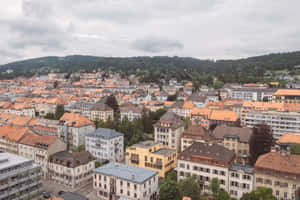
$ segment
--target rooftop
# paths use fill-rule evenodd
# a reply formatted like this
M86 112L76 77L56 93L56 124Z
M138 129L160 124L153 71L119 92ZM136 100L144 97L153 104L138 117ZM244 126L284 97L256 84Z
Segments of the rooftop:
M280 95L287 96L300 96L300 89L279 89L273 94L276 96L282 96Z
M174 149L162 148L152 153L155 154L160 155L167 156L174 153L175 152L177 151Z
M238 137L241 142L248 143L252 134L253 130L250 128L243 127L245 128L238 127L231 127L223 125L219 126L217 126L214 130L212 134L215 138L219 139L223 139L225 137L233 136Z
M103 174L109 176L113 176L127 181L134 182L139 184L143 184L145 182L158 174L158 172L147 169L132 166L119 163L111 162L101 167L94 169L94 172L97 173Z
M17 155L5 152L4 153L0 153L0 168L1 170L4 169L8 168L12 166L18 165L23 163L26 162L30 161L31 160Z
M300 131L299 134L291 134L287 133L280 137L278 141L279 143L283 144L287 144L296 143L300 144Z
M86 134L86 136L91 137L97 137L108 140L109 139L111 139L117 137L123 136L123 133L118 132L112 129L104 128L99 128L97 129L93 132Z
M230 169L230 170L235 171L242 171L246 173L253 174L253 167L252 167L248 165L233 164Z
M156 142L155 142L151 140L146 140L148 141L143 141L133 145L133 146L143 148L150 148L160 143Z

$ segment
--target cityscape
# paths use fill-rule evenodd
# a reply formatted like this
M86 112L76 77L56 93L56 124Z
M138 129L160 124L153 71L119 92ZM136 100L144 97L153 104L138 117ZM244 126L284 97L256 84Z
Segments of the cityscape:
M1 38L0 61L0 200L300 200L300 62L299 39L300 27L296 26L300 18L298 1L280 2L251 0L247 1L218 0L208 1L184 0L177 2L153 0L92 0L86 1L54 0L4 0L0 5Z

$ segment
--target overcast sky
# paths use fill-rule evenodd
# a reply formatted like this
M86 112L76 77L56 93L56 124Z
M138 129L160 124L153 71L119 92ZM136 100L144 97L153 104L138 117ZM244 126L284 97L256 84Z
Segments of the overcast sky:
M221 59L245 57L270 53L300 50L300 0L0 0L0 63L5 63L26 58L54 55L59 56L74 54L80 54L100 56L154 56L158 55L179 56L187 56L205 59Z

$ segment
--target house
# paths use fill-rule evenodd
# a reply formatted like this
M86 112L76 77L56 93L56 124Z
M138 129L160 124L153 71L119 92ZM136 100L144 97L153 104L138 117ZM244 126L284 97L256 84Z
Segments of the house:
M299 191L300 185L300 155L291 155L284 151L279 152L271 152L260 156L256 162L254 168L255 176L255 180L254 184L255 188L264 187L271 188L274 196L278 199L286 199L291 200L296 199L296 192Z
M164 147L163 147L162 143L156 143L153 141L144 141L126 148L126 161L129 165L157 171L160 178L165 178L166 173L171 170L177 167L177 154L175 149L171 149Z
M114 113L113 109L108 106L108 105L101 103L95 103L91 109L91 118L89 118L93 121L96 121L101 120L105 122L110 119L111 120L115 119L114 118Z
M19 150L18 154L21 156L34 160L35 162L36 163L40 165L42 170L42 175L45 179L47 177L48 167L48 160L49 156L57 152L66 150L67 146L66 143L65 143L55 136L43 135L39 135L35 133L27 133L19 142Z
M214 140L213 136L209 134L209 133L204 127L197 125L190 125L183 133L181 139L181 151L183 151L194 143L197 142L204 142L202 143L208 142L208 143Z
M85 135L85 143L86 151L89 151L97 160L101 161L105 161L105 160L121 162L124 158L124 134L116 131L112 129L103 128L99 128L94 131Z
M158 183L158 172L147 169L126 165L119 163L111 162L103 166L95 169L94 170L93 183L93 187L96 191L98 197L105 200L114 199L119 199L117 198L132 200L138 199L149 200L153 200L157 199L159 190Z
M142 115L143 109L139 107L133 105L129 105L127 106L121 106L120 109L121 121L125 118L126 118L130 121L133 121L134 119L138 119L142 117Z
M77 152L61 151L50 155L48 162L48 179L58 184L64 185L64 186L72 188L78 188L86 185L92 182L92 171L95 167L95 159L89 152L85 151Z
M235 152L236 156L236 162L241 164L245 164L248 163L248 159L250 154L249 145L250 139L253 133L253 129L245 127L246 128L236 127L231 127L223 125L219 126L218 126L213 130L212 134L219 144L224 146L226 148Z
M159 142L163 144L163 146L175 149L180 149L180 144L181 136L184 130L184 126L183 122L178 115L177 115L173 112L169 111L163 115L157 123L152 126L154 126L154 130L155 142Z
M69 143L75 147L77 147L81 145L84 145L85 141L85 135L94 131L95 129L94 123L85 117L79 114L75 113L64 113L64 114L60 119L60 121L58 125L57 124L58 137L62 138L64 141Z
M207 192L209 191L209 186L211 179L216 178L220 181L220 188L225 190L225 191L229 192L229 181L228 177L230 169L235 159L235 155L233 151L229 150L222 146L217 144L211 144L195 142L190 146L178 155L177 173L178 181L191 175L195 175L200 184L202 191Z

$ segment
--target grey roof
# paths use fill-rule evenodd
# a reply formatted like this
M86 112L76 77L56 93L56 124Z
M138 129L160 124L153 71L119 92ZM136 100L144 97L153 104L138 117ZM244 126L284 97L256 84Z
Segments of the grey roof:
M113 109L107 105L103 103L95 103L91 109L91 110L102 111L112 111Z
M143 141L133 145L133 146L138 147L145 148L149 148L159 143L157 142L155 142L151 140L146 140L148 141Z
M116 131L112 129L104 128L99 128L97 129L93 132L87 134L86 136L89 137L99 137L103 139L108 139L106 140L121 136L124 136L124 134Z
M98 173L109 176L113 176L127 181L134 182L140 184L142 184L153 177L154 176L158 174L158 172L151 170L132 166L119 163L111 162L101 167L94 169L94 173Z
M253 167L252 167L248 165L233 164L230 169L232 171L244 171L246 173L253 174Z
M23 163L30 162L32 162L32 160L13 154L5 152L1 152L0 155L0 168L1 170L4 169L14 166L19 165Z
M65 200L87 200L89 199L79 194L71 192L65 192L59 196L61 198Z
M215 138L219 139L223 139L225 137L238 137L241 142L248 143L253 132L252 128L248 128L244 127L243 128L239 127L231 127L223 125L219 126L217 126L214 130L212 134Z
M173 149L162 148L158 150L152 153L154 153L154 154L167 156L177 151L174 149Z

